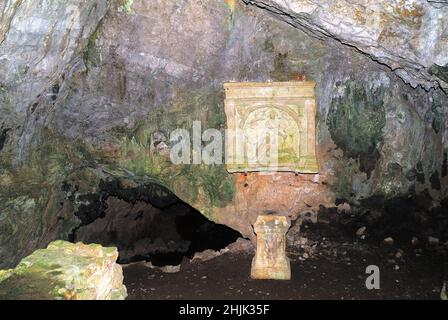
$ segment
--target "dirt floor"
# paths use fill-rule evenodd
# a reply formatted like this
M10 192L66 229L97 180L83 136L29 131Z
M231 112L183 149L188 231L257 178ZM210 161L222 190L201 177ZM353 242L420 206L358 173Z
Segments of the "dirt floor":
M169 274L149 267L144 263L136 263L124 267L125 284L128 289L129 299L244 299L264 300L281 299L285 300L306 299L335 299L339 300L362 299L439 299L443 283L448 279L448 265L445 247L429 248L414 245L402 246L380 243L376 244L360 240L355 236L351 239L332 232L324 227L318 225L302 228L302 237L298 240L300 244L288 249L288 255L291 259L292 281L268 281L252 280L249 276L253 252L229 252L205 262L195 262L183 261L180 272ZM377 265L380 270L380 290L368 290L365 285L367 275L365 268L370 265Z

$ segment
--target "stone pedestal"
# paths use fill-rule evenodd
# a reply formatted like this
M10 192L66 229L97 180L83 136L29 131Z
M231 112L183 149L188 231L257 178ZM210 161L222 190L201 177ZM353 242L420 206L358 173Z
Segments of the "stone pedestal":
M290 223L286 216L270 215L264 215L258 217L254 227L255 232L257 235L257 246L256 255L252 261L251 276L254 279L290 280L291 278L290 262L286 255L285 248L286 244L285 243L286 233L290 227Z

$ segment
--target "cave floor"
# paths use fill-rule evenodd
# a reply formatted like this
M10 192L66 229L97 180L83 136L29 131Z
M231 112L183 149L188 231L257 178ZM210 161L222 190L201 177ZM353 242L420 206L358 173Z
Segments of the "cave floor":
M393 255L397 248L380 246L376 247L361 245L354 243L339 244L337 251L345 253L337 255L333 246L330 250L322 250L314 256L307 259L299 259L290 251L292 275L292 281L267 281L253 280L249 278L252 255L247 253L227 253L206 262L184 262L180 272L169 274L148 267L143 263L136 263L124 267L125 284L128 290L128 299L190 299L205 300L209 299L262 300L334 299L338 300L365 299L439 299L443 280L446 279L447 259L439 256L416 255L403 251L403 256L398 259ZM380 267L380 290L366 290L365 281L368 276L365 272L367 266L372 264Z

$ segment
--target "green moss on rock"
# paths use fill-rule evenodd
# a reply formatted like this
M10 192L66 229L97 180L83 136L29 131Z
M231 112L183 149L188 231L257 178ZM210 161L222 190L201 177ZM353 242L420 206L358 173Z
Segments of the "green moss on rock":
M433 101L431 110L433 115L432 127L435 132L438 133L442 130L445 119L445 113L444 111L445 109L441 100L437 97L435 97Z
M443 81L448 82L448 64L444 66L440 66L436 64L433 64L428 70L430 74L438 77L443 80Z
M40 245L46 245L51 239L58 238L66 239L73 228L78 224L78 220L72 213L70 207L64 208L66 193L61 189L63 181L79 167L83 166L82 156L77 153L74 144L70 144L56 138L49 132L45 132L42 145L31 150L28 159L18 168L14 167L9 157L2 154L0 161L1 166L0 177L0 228L0 267L8 267L14 265L23 257ZM42 221L46 221L45 225Z
M124 136L117 139L120 151L113 164L108 165L108 170L114 175L124 171L133 175L150 177L163 186L173 191L179 198L195 207L212 220L213 207L224 207L233 200L235 192L235 182L233 177L227 173L224 165L175 165L170 161L169 152L158 152L151 144L155 135L163 136L168 148L172 146L169 141L169 134L176 129L186 129L192 138L193 121L201 121L202 130L213 128L224 131L225 125L225 116L223 104L223 93L217 90L207 91L198 91L187 94L180 93L171 104L153 112L149 118L143 121L131 132L124 130L115 130L115 132L125 132Z
M344 151L345 156L355 159L359 159L360 165L360 170L366 173L369 177L374 168L379 157L379 149L383 136L383 131L386 121L386 117L384 105L384 88L380 87L373 92L369 92L366 88L366 84L354 81L347 81L339 87L343 89L343 94L339 97L333 99L330 108L327 118L327 124L332 138L336 145Z
M84 54L84 58L86 62L87 67L97 67L100 65L101 61L101 55L100 51L97 46L97 42L101 34L101 24L99 24L96 29L94 33L89 37L85 53Z
M55 300L97 300L124 299L126 295L126 289L123 285L122 268L115 263L119 253L116 248L105 248L95 244L85 245L81 243L75 244L63 241L55 241L45 249L37 250L31 255L23 259L15 269L0 271L0 300L8 299Z
M117 1L118 9L119 12L123 12L129 14L133 13L132 7L134 2L134 0L115 0Z

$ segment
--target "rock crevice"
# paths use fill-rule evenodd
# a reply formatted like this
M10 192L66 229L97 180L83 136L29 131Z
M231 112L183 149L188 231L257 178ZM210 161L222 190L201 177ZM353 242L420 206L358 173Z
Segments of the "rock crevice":
M246 3L256 5L270 11L275 15L295 26L307 31L322 39L326 37L333 38L346 45L353 46L369 56L374 60L386 65L413 87L421 86L428 90L435 87L440 87L447 91L448 87L446 68L448 64L448 10L447 6L432 6L426 1L378 0L364 1L300 0L289 1L281 0L242 0Z

